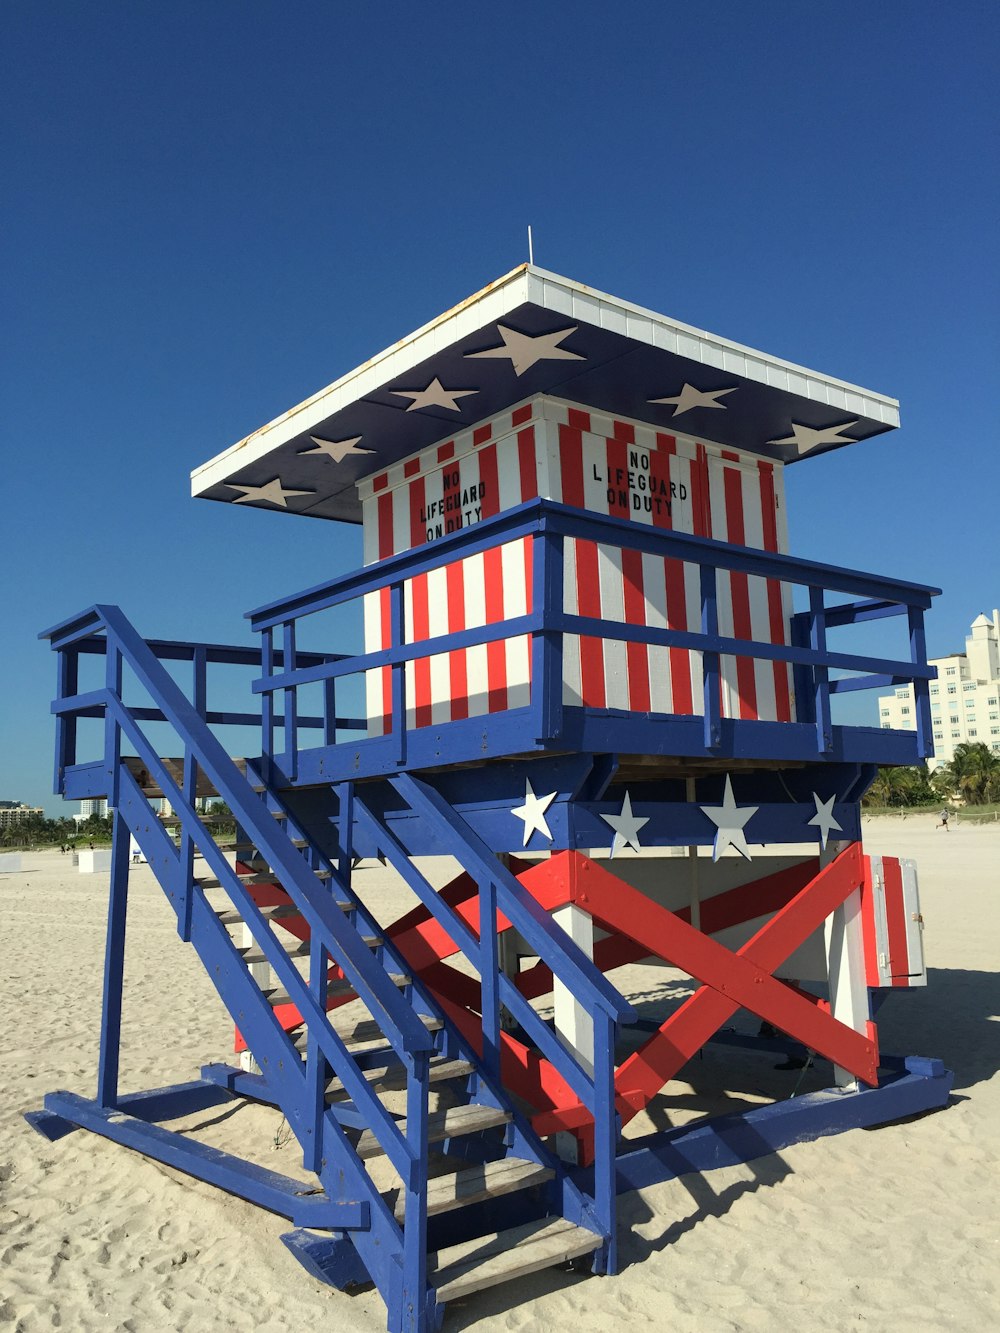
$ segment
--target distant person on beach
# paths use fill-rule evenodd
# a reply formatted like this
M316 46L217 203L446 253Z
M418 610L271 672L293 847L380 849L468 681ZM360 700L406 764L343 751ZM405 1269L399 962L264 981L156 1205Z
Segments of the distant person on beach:
M935 826L937 828L943 828L948 831L949 812L947 809L943 809L940 813L940 819L941 821L939 825Z

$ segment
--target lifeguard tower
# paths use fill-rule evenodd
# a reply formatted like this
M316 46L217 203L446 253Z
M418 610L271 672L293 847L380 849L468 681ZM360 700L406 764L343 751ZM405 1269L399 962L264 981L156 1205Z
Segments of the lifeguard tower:
M196 470L195 496L309 519L363 524L365 565L248 613L258 648L144 640L117 607L96 606L46 632L58 657L56 788L70 799L107 795L116 813L97 1097L53 1092L31 1121L51 1137L85 1127L289 1218L288 1246L314 1276L340 1287L373 1281L386 1299L390 1330L435 1329L449 1300L569 1259L615 1272L617 1193L850 1127L880 1123L945 1103L952 1078L937 1060L880 1056L873 1014L887 991L925 982L915 867L861 851L860 800L880 765L917 764L931 749L924 614L937 590L788 553L784 469L896 427L895 401L751 350L528 265L512 272ZM237 1027L238 1062L208 1065L190 1085L122 1095L117 1064L129 840L135 838ZM827 1063L829 1087L744 1113L636 1136L628 1128L708 1041ZM234 1097L278 1106L302 1146L309 1185L163 1129L174 1114ZM914 730L837 725L831 715L839 693L912 685ZM622 967L652 958L693 979L689 997L653 1016L616 983ZM365 896L368 857L390 866L413 894L413 910L387 922ZM221 844L194 805L208 791L223 797L238 824L235 847ZM253 676L244 705L212 699L212 668L242 666ZM216 735L218 727L259 725L259 753L234 761ZM100 754L78 753L79 719L103 719ZM871 649L890 617L903 617L900 651ZM93 654L105 658L103 685L83 690L80 669ZM431 886L426 856L453 857L451 881ZM169 798L179 839L151 803ZM173 729L169 758L148 734ZM844 641L866 621L863 652ZM177 663L190 663L190 689L177 684ZM730 1025L740 1009L754 1016L746 1031Z

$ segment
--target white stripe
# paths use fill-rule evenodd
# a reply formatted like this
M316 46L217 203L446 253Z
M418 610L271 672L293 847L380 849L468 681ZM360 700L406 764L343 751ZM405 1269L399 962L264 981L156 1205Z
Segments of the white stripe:
M580 706L582 702L580 639L578 635L563 635L563 702L570 706ZM577 568L577 543L575 539L566 538L564 544L564 609L567 614L576 615L579 610Z
M642 560L644 599L644 619L647 626L663 629L667 627L667 612L665 574L665 562L659 557L643 553ZM670 713L673 707L670 674L670 658L669 649L659 646L650 646L648 650L650 699L650 706L653 712Z
M601 617L606 621L624 622L624 586L621 548L600 544L598 548L598 568L601 598ZM604 641L604 667L606 704L608 708L628 710L629 698L626 645L618 639L607 637Z
M485 590L484 555L480 553L466 558L463 562L464 584L465 621L467 629L485 625ZM485 643L468 648L466 656L468 695L468 710L470 716L484 715L488 710L487 648Z
M505 619L510 620L526 614L527 596L525 573L524 539L503 544L501 551ZM507 696L509 709L524 707L530 702L529 675L529 639L525 634L505 641Z
M447 654L438 653L429 658L431 717L432 725L451 720L451 696L449 660ZM433 638L448 633L448 598L446 565L427 572L428 620L429 637Z

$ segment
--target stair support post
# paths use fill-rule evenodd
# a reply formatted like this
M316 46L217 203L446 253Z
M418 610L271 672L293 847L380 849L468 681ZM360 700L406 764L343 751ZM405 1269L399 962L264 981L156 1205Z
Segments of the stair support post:
M615 1058L614 1045L616 1026L611 1017L600 1007L594 1012L594 1077L595 1099L594 1160L594 1210L598 1226L605 1238L604 1244L594 1253L593 1268L594 1273L610 1274L617 1271L616 1207L617 1186L616 1170L618 1123L615 1101Z
M97 1101L103 1108L114 1108L117 1102L122 1004L123 977L130 847L131 839L129 827L119 812L115 810L113 823L112 848L103 991L97 1095Z
M500 1038L501 1022L499 976L500 962L497 926L497 890L493 880L487 878L479 884L479 946L478 961L480 973L482 1001L483 1062L488 1075L496 1079L500 1076Z
M406 1101L406 1142L410 1159L407 1177L404 1181L405 1207L403 1231L401 1314L401 1330L423 1333L428 1328L427 1241L428 1134L430 1052L403 1051L403 1059L407 1074Z

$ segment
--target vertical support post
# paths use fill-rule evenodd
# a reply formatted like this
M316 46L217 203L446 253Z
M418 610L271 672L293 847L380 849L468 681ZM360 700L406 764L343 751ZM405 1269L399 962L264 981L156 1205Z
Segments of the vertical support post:
M77 716L58 714L56 718L56 730L55 765L53 791L62 795L65 769L76 763L77 727ZM78 694L79 664L79 655L75 647L60 649L57 655L57 699L61 700Z
M842 905L834 911L824 924L824 937L827 957L830 1009L832 1017L862 1034L868 1033L870 1019L869 998L866 980L861 905L861 886L850 894ZM835 1085L845 1090L857 1089L857 1079L850 1071L834 1066ZM827 849L820 852L820 868L828 865L849 843L843 841L828 843Z
M424 1319L427 1290L427 1226L428 1136L429 1053L404 1051L403 1058L407 1073L406 1106L406 1143L410 1159L407 1179L404 1183L405 1197L401 1315L400 1327L406 1329L422 1329L429 1326Z
M929 682L925 679L914 679L913 685L917 739L917 753L920 758L925 758L934 754L932 724L929 694ZM924 614L921 608L910 606L907 611L911 662L924 666L927 661L926 639L924 627Z
M391 703L392 713L392 725L396 741L396 762L399 767L406 763L407 735L405 662L392 665ZM394 582L390 589L390 648L401 647L405 641L405 605L403 582Z
M721 669L720 654L705 647L702 654L704 733L704 744L707 749L716 749L721 743ZM717 569L710 565L701 565L700 571L701 613L701 632L709 640L718 640Z
M829 690L829 669L824 665L815 665L813 671L817 748L820 753L828 752L832 745L832 733ZM826 653L826 627L824 601L824 591L822 587L810 586L809 593L810 647L818 653Z
M267 689L262 696L262 711L261 715L263 772L264 781L270 784L273 778L274 739L275 725L275 702L273 689ZM262 631L262 675L266 679L272 676L274 671L274 658L273 629L269 627Z
M102 1107L111 1108L117 1104L124 958L131 832L117 808L113 816L112 849L103 990L97 1099Z
M812 686L812 676L809 666L799 663L793 663L792 670L796 720L802 723L815 722L814 706L815 702ZM808 613L801 612L790 616L790 643L794 648L808 648L810 640L809 634L810 620Z
M563 723L563 631L545 628L550 618L561 618L564 610L564 562L562 534L543 529L534 535L532 555L532 599L531 610L541 626L532 636L532 686L536 740L556 739L561 735Z
M120 782L121 742L121 731L113 708L109 707L105 709L105 764L109 807L117 810ZM122 655L117 645L109 636L107 644L106 669L106 689L120 701L122 693L123 670Z
M691 915L690 922L694 929L701 931L699 864L699 849L697 845L688 845L688 858L690 870L690 909ZM697 802L696 778L690 777L686 779L686 800L689 805Z
M561 979L553 976L554 1029L561 1044L574 1053L578 1063L589 1073L594 1073L595 1049L594 1017ZM594 931L592 917L575 904L570 903L552 912L552 918L589 959L593 959Z
M323 682L323 734L324 744L328 746L336 745L337 740L336 711L336 679L329 679Z
M189 941L191 937L194 855L194 842L182 823L177 871L179 879L177 888L178 896L178 933L182 940ZM192 658L193 680L192 702L199 716L204 719L207 713L207 653L203 647L195 647ZM187 747L184 757L182 792L185 806L194 810L197 800L198 764L191 749Z
M594 1208L599 1225L607 1237L604 1245L596 1252L593 1265L594 1271L610 1274L617 1270L616 1207L616 1169L618 1120L615 1102L614 1022L604 1010L597 1010L594 1016L595 1033L594 1050L595 1125L594 1146Z
M297 764L297 734L298 710L297 687L293 685L284 688L284 770L288 779L295 779ZM294 621L290 620L283 624L283 672L288 673L295 671L296 661L296 627Z
M487 1074L494 1078L500 1077L500 1039L501 1021L499 975L500 966L499 947L497 935L497 896L495 883L489 879L479 884L479 939L480 943L478 960L481 982L483 1046L483 1061Z

